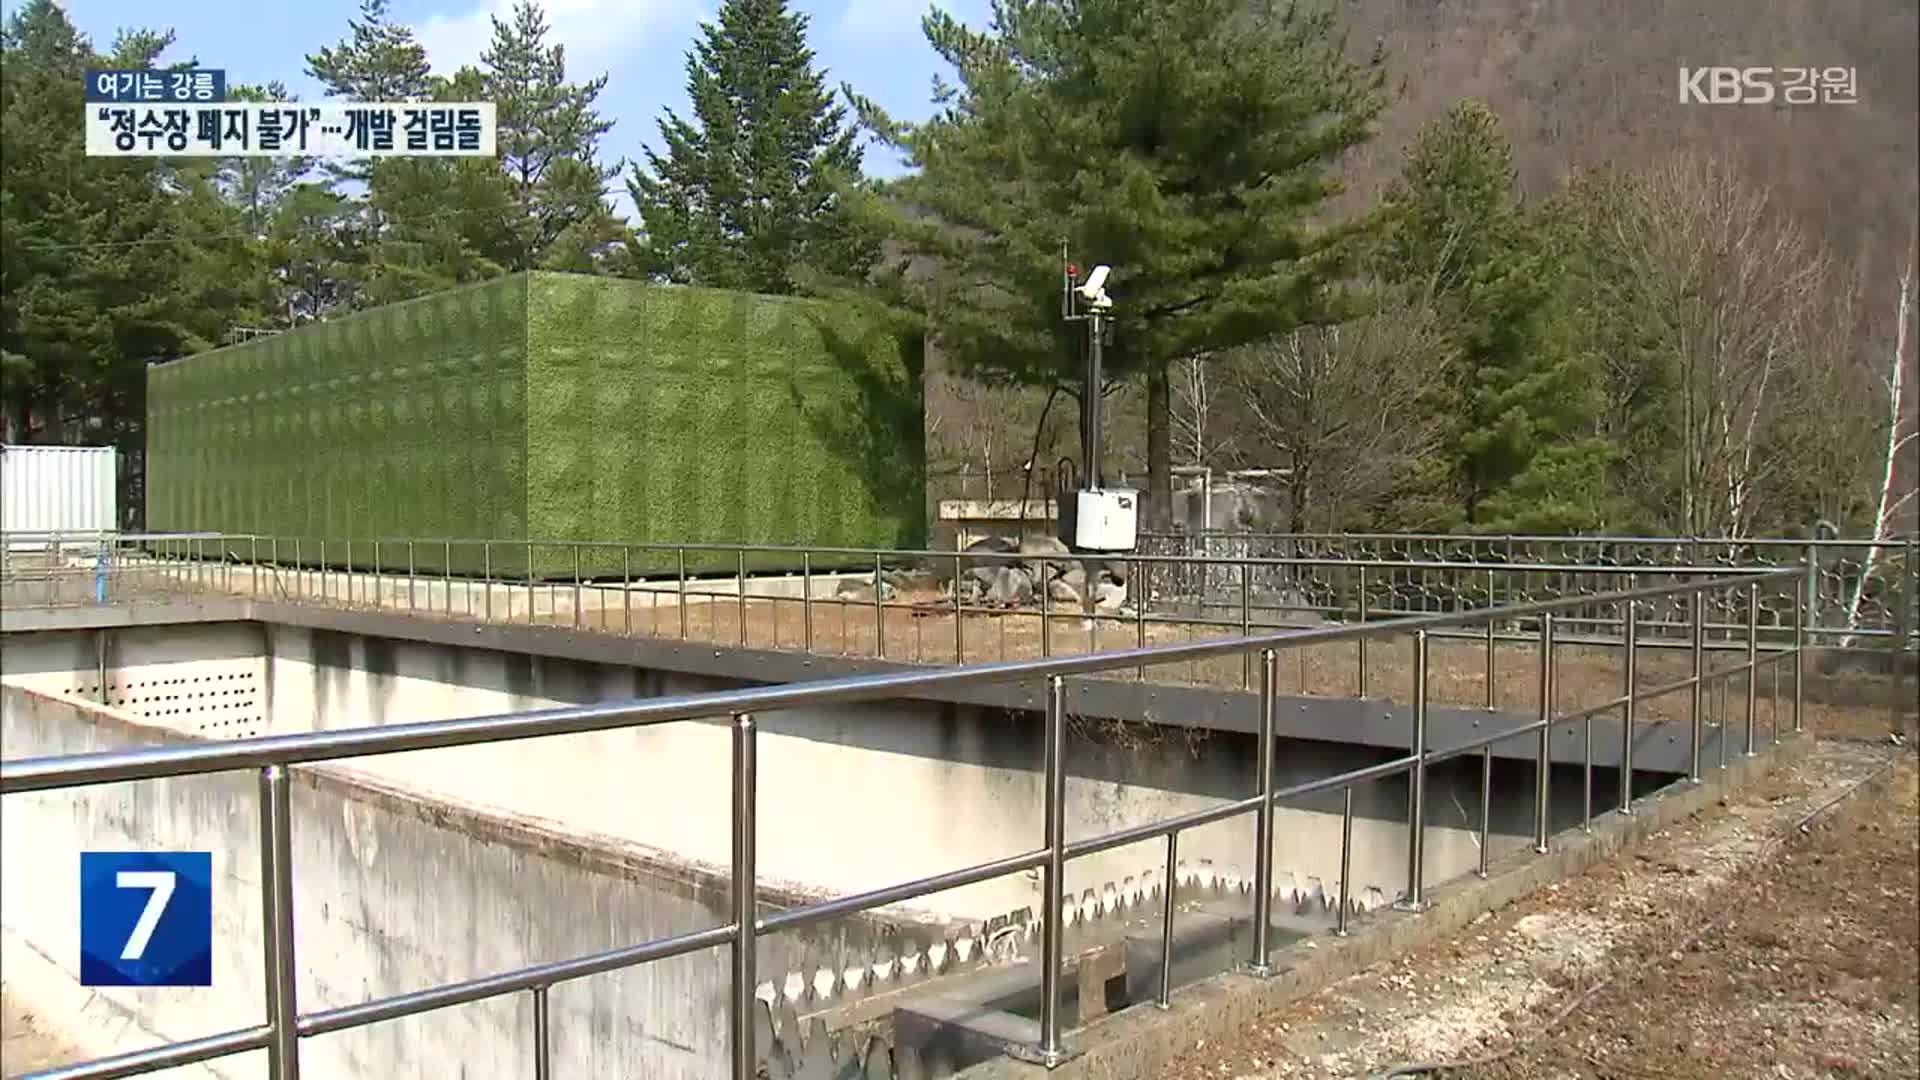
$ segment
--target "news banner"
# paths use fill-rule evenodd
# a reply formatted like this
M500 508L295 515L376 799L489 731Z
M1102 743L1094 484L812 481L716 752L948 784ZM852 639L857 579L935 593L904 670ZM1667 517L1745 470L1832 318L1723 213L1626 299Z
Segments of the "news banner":
M163 71L100 69L86 71L85 145L88 156L339 157L425 156L493 156L496 151L496 114L493 102L300 103L226 100L225 71L195 68Z
M188 68L169 70L96 69L85 72L85 148L89 156L276 157L491 156L496 153L496 107L490 102L309 103L229 100L224 70ZM80 983L87 986L205 987L213 981L212 853L204 851L87 851L79 854Z

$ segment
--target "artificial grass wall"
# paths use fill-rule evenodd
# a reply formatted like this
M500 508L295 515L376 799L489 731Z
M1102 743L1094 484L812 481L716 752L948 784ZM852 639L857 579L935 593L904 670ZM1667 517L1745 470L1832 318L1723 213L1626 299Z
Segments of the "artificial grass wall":
M148 513L154 530L247 532L284 538L302 538L301 559L344 562L351 539L354 566L371 566L374 539L497 539L907 547L924 543L924 458L918 342L905 343L845 310L816 302L565 274L523 274L354 315L151 369L148 400ZM588 548L579 553L587 575L672 569L675 554ZM571 576L576 553L553 545L533 548L536 573ZM526 545L496 545L484 556L496 575L526 572ZM472 574L483 567L479 545L454 545L451 571ZM446 546L416 545L415 570L448 570ZM734 569L734 555L692 552L691 570ZM404 569L405 548L383 544L381 563ZM749 567L785 566L789 560L759 554Z

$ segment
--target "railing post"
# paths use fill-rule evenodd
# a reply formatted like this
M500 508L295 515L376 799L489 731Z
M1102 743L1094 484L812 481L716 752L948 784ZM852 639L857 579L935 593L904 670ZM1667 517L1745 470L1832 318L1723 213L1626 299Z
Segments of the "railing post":
M551 1080L550 1039L550 1027L548 986L536 986L531 989L533 1008L534 1071L535 1080Z
M1704 730L1703 695L1704 687L1704 646L1705 600L1703 589L1695 588L1691 594L1690 617L1691 680L1689 688L1690 698L1690 743L1688 757L1688 778L1693 783L1701 783Z
M1492 743L1483 745L1481 759L1480 812L1477 875L1483 879L1488 878L1490 857L1489 851L1492 773Z
M1554 614L1548 613L1542 616L1540 636L1540 729L1538 734L1535 793L1535 852L1543 854L1549 852L1550 814L1550 741L1555 686L1554 651Z
M874 558L873 601L876 624L876 656L882 659L886 658L885 645L885 610L882 592L884 585L881 557L877 552Z
M1487 572L1488 580L1488 614L1486 622L1485 643L1485 706L1488 711L1494 710L1496 703L1496 645L1495 619L1492 613L1495 603L1495 571L1490 567Z
M1132 601L1135 608L1136 647L1144 649L1147 643L1146 605L1147 598L1146 563L1136 562L1129 566L1126 588L1128 599ZM1142 682L1146 681L1146 665L1140 665L1136 671L1137 678Z
M1170 1008L1171 974L1176 907L1178 831L1168 832L1162 916L1163 917L1161 963L1156 1005L1163 1010Z
M1629 601L1626 610L1625 633L1625 661L1623 722L1618 810L1622 815L1631 814L1634 746L1637 705L1637 670L1638 606L1637 601Z
M963 569L961 556L957 553L954 558L953 597L955 665L964 664L963 609L961 593Z
M1050 592L1050 580L1051 567L1044 559L1039 562L1040 572L1035 586L1040 609L1042 658L1052 657L1052 626Z
M746 585L746 553L744 548L737 552L737 590L736 607L738 622L738 645L744 649L748 643Z
M1267 977L1272 971L1269 961L1269 940L1271 916L1274 811L1273 807L1277 668L1277 653L1269 648L1261 651L1259 739L1256 762L1256 783L1262 798L1255 820L1255 842L1253 914L1253 956L1246 970L1256 977Z
M814 648L811 558L811 552L803 550L802 557L803 649L808 653L812 653Z
M1756 732L1758 669L1758 650L1757 643L1759 608L1759 586L1757 581L1748 587L1746 708L1746 741L1745 754L1750 757L1756 754Z
M1812 603L1815 595L1817 567L1816 558L1817 552L1816 545L1810 544L1808 549L1807 576L1804 587L1796 589L1796 600L1794 606L1794 651L1792 677L1792 705L1793 729L1797 734L1804 729L1804 693L1805 651L1808 623L1813 616Z
M1251 634L1250 580L1251 561L1242 561L1240 565L1240 631L1243 638ZM1251 684L1252 652L1243 652L1242 677L1242 690L1250 688Z
M1368 642L1366 636L1362 635L1357 640L1357 697L1364 699L1367 693L1368 673ZM1363 565L1358 568L1358 585L1357 610L1358 622L1363 626L1367 620L1367 568Z
M1065 1058L1060 1038L1058 1004L1063 945L1064 795L1064 681L1059 675L1049 677L1045 728L1044 783L1045 842L1048 853L1043 875L1042 951L1043 955L1039 1061L1050 1068Z
M493 619L493 603L491 549L490 541L483 541L483 574L484 608L484 621L491 623Z
M689 636L687 601L687 586L686 552L684 547L676 547L677 561L678 599L679 623L679 636L682 641L688 640Z
M1343 938L1348 935L1348 925L1351 902L1350 895L1352 832L1353 814L1353 790L1351 784L1342 788L1342 828L1340 874L1338 889L1338 908L1334 933Z
M732 916L735 927L730 993L730 1017L732 1028L733 1080L755 1080L758 1070L754 1023L755 994L757 985L756 960L757 881L756 860L757 824L756 798L757 770L756 724L751 712L733 714L732 776Z
M268 1071L273 1080L298 1080L297 992L291 846L291 813L288 771L284 765L268 765L259 772L261 807L261 843L266 1006L269 1035L267 1047Z
M1424 910L1424 829L1427 734L1428 722L1428 677L1429 643L1426 630L1414 633L1412 755L1415 759L1408 775L1410 785L1407 890L1401 908L1414 911Z
M579 629L584 625L583 606L583 592L581 546L577 542L571 545L573 560L573 627Z
M622 584L623 634L630 636L632 632L632 612L631 597L632 591L631 548L623 543L621 547L622 553Z

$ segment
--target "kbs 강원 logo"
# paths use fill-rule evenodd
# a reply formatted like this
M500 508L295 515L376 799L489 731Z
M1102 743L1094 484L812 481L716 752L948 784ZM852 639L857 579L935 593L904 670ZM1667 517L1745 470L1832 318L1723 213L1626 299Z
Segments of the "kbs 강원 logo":
M209 852L82 852L80 873L81 983L88 986L207 986L211 984L211 860Z

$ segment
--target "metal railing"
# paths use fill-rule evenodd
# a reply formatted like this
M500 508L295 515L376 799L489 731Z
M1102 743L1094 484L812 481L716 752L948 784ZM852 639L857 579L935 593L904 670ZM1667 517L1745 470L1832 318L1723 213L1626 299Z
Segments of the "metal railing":
M1347 934L1354 787L1407 773L1410 786L1407 883L1399 906L1416 912L1425 908L1425 779L1434 764L1476 751L1481 756L1480 867L1487 874L1493 745L1529 736L1535 748L1533 850L1549 850L1550 729L1566 722L1587 724L1582 828L1594 821L1592 721L1617 709L1627 721L1617 812L1632 812L1634 709L1648 699L1686 691L1691 701L1690 779L1702 777L1706 688L1745 675L1748 753L1756 748L1757 671L1790 663L1793 730L1801 730L1804 624L1796 604L1791 642L1762 651L1758 599L1770 585L1803 597L1804 572L1796 569L1718 577L1470 612L1433 614L1069 657L882 674L666 698L587 705L464 719L0 762L0 795L247 769L257 770L261 821L262 904L266 915L266 1021L249 1027L36 1074L42 1077L124 1077L264 1048L276 1080L299 1076L301 1039L507 994L533 996L535 1075L551 1076L551 1042L545 995L561 982L711 948L729 947L730 1076L754 1077L759 1060L754 1023L757 938L1036 868L1042 872L1041 999L1037 1043L1009 1051L1052 1067L1071 1055L1060 1026L1066 862L1135 843L1163 839L1172 868L1182 831L1255 814L1253 940L1247 970L1268 975L1275 805L1320 793L1342 793L1341 904L1335 933ZM699 931L318 1012L300 1012L296 983L289 768L331 760L722 717L731 717L731 896L728 922ZM762 915L756 901L756 715L779 709L868 702L953 688L1033 678L1046 678L1042 847L928 877ZM1086 838L1068 839L1065 818L1067 678L1194 659L1255 656L1260 670L1259 746L1254 793L1206 808ZM1281 652L1323 643L1384 638L1410 634L1416 676L1408 754L1281 789L1274 782L1276 676ZM1429 747L1426 678L1431 635L1484 620L1537 622L1540 705L1536 720L1443 747ZM1690 676L1653 687L1637 686L1631 650L1620 695L1570 712L1559 711L1555 691L1557 617L1582 605L1616 605L1630 642L1637 638L1639 609L1684 596L1692 613ZM1704 664L1706 596L1727 591L1747 598L1744 662L1711 672ZM1164 893L1165 933L1157 1004L1168 1005L1175 889L1170 879ZM1729 733L1723 717L1719 740L1724 767ZM1780 733L1777 690L1771 737Z
M1920 536L1909 535L1880 540L1831 536L1722 538L1638 536L1490 535L1434 533L1279 533L1232 530L1144 534L1140 550L1161 554L1234 558L1278 555L1316 560L1398 563L1411 569L1435 563L1511 566L1548 564L1652 568L1663 567L1776 568L1793 565L1812 566L1808 633L1819 643L1848 649L1866 647L1920 650ZM1452 585L1445 581L1432 583L1442 597Z
M1728 566L1470 562L1423 559L1276 555L1131 554L1117 557L737 544L647 544L579 541L414 539L332 540L231 534L11 537L0 565L0 606L56 607L221 594L498 623L547 624L626 635L926 663L970 663L1077 654L1200 636L1237 636L1309 622L1363 623L1413 614L1460 613L1558 599L1586 598L1561 614L1562 633L1618 645L1625 624L1594 597L1609 591L1728 572ZM1508 618L1486 620L1479 633L1436 631L1438 639L1476 639L1486 651L1487 706L1493 706L1498 651L1532 645L1532 630ZM1692 614L1679 599L1650 603L1640 625L1644 648L1684 648ZM1737 601L1715 596L1706 617L1710 649L1736 648L1746 615ZM1038 586L1017 605L991 604L981 574L1016 567ZM1770 634L1783 638L1800 587L1777 586L1762 595L1758 620ZM1354 641L1352 681L1298 691L1368 694L1372 684L1366 637ZM1237 668L1192 666L1186 681L1252 687L1256 677L1250 655ZM1103 568L1125 579L1126 601L1118 608L1084 602ZM1064 569L1078 569L1080 604L1055 599L1052 577ZM921 597L894 595L918 582Z

